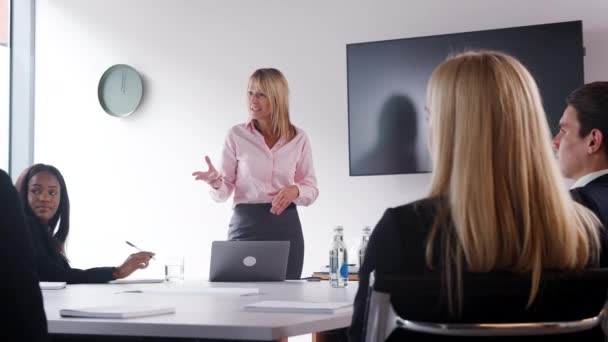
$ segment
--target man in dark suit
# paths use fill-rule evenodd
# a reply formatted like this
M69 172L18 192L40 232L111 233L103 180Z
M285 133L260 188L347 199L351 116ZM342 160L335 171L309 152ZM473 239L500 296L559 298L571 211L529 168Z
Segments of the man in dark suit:
M608 227L608 82L592 82L577 89L568 96L566 100L567 106L559 123L560 129L553 142L559 162L560 168L564 176L575 181L571 189L571 194L575 200L594 211L605 227Z
M0 269L3 274L0 289L0 297L1 309L4 313L1 323L0 336L0 341L48 341L47 330L47 324L32 248L28 230L25 225L24 216L16 190L12 184L11 179L4 171L0 170L0 244Z

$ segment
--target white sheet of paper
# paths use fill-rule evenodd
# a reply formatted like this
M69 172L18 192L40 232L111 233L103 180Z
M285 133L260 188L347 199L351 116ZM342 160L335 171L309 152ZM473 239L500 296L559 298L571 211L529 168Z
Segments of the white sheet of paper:
M96 307L90 307L70 309L61 309L59 314L63 317L78 317L101 318L112 318L116 319L151 316L175 313L175 308L171 307L147 306L98 306Z
M316 302L294 301L259 301L261 302L251 303L242 307L246 311L269 312L281 312L304 313L323 313L330 314L335 312L336 310L346 308L352 306L352 302Z
M39 282L40 289L43 290L55 290L62 289L66 288L66 282Z

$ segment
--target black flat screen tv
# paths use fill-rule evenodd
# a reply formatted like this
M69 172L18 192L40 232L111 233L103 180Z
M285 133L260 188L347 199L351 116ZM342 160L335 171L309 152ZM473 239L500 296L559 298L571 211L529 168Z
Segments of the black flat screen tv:
M469 50L484 49L500 50L516 57L530 70L539 87L551 129L556 132L558 123L565 107L565 98L570 92L584 83L582 21L567 22L402 39L351 44L347 44L347 72L349 151L350 176L422 173L431 171L431 160L426 144L426 131L424 115L427 82L434 68L449 55Z

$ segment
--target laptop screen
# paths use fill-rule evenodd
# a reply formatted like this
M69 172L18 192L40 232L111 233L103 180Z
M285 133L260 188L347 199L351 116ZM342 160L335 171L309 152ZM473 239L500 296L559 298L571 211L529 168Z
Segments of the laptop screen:
M209 281L226 282L275 281L285 281L288 259L290 241L215 241L212 243L210 272L209 277Z

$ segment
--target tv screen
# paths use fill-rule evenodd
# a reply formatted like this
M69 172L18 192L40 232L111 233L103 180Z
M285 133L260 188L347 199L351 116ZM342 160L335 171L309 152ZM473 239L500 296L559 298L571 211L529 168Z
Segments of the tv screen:
M584 83L582 27L582 21L567 22L413 38L351 44L347 45L349 156L350 176L422 173L431 171L431 159L426 145L425 108L427 82L434 68L449 55L469 50L482 49L500 50L516 57L530 70L539 87L551 129L556 132L559 120L565 108L565 98L572 91Z

